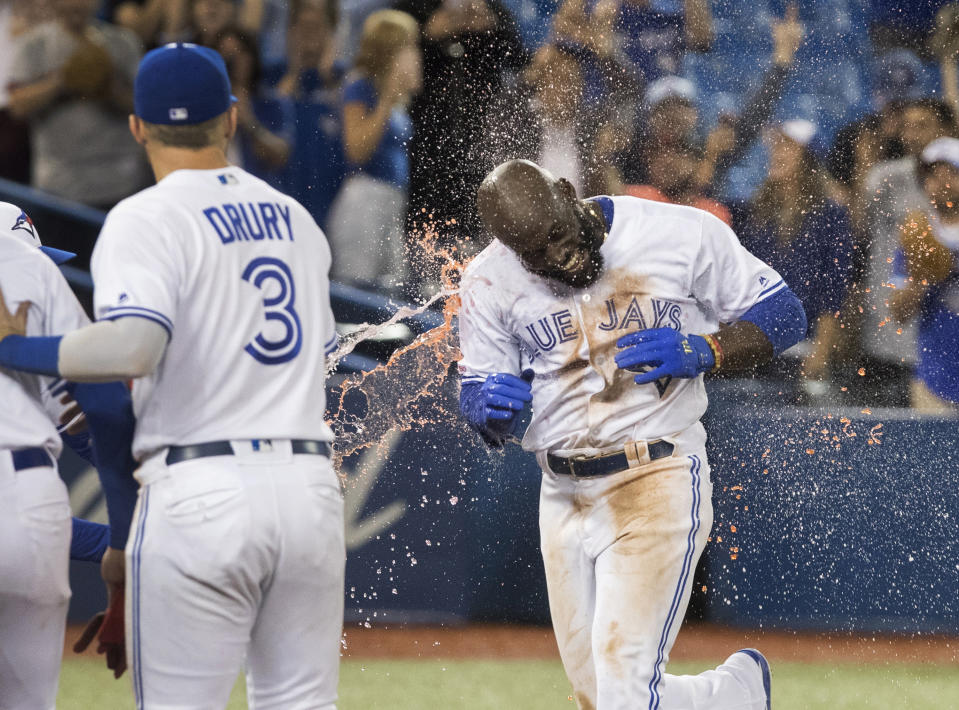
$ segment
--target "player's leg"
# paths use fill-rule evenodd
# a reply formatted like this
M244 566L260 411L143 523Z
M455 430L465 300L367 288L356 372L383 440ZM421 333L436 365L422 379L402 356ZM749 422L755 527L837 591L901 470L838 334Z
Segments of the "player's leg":
M711 487L704 455L664 458L611 477L604 490L595 492L606 500L590 519L588 528L595 537L606 537L609 543L596 561L597 611L592 631L594 659L597 669L597 710L669 707L663 679L664 668L687 606L695 567L710 531L712 520ZM705 707L695 704L681 707Z
M168 466L154 460L137 473L143 483L127 547L126 620L128 662L138 708L149 710L211 710L224 707L243 663L250 632L260 600L260 582L269 563L259 546L261 500L229 457L209 457Z
M69 504L66 488L53 467L29 469L14 472L5 453L0 451L0 471L0 708L7 710L52 710L55 703L69 598L68 566L71 529Z
M712 524L711 485L705 455L701 453L658 460L612 478L605 493L606 506L590 519L590 531L598 538L607 529L611 544L596 558L597 594L593 647L597 678L597 710L686 710L704 708L711 710L760 710L766 706L759 667L753 660L751 678L729 665L695 676L671 676L664 671L688 604L695 566L704 548Z
M298 456L295 463L274 467L270 476L276 498L280 537L276 567L264 595L252 633L247 662L247 682L250 705L258 710L332 710L336 701L343 613L345 556L343 498L336 476L328 459L317 456Z
M566 478L543 475L540 502L540 537L545 569L552 623L566 674L573 687L574 696L580 710L595 708L596 680L592 652L592 631L595 602L595 582L592 559L589 555L584 537L584 509L577 504L577 483Z

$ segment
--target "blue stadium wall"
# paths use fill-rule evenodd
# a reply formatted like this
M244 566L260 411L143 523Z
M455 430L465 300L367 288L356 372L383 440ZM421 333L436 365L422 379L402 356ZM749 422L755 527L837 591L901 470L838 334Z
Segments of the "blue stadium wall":
M704 619L745 627L838 630L959 633L959 457L957 420L916 418L907 411L832 411L778 407L714 395L707 423L714 483L715 522L712 541L696 582L696 602ZM515 447L491 454L457 422L444 422L425 430L401 433L345 461L348 556L345 611L349 623L460 623L476 620L547 622L548 613L537 529L539 471L531 457ZM76 514L93 518L104 516L94 473L66 454L61 464ZM83 620L104 604L95 565L74 563L71 619Z

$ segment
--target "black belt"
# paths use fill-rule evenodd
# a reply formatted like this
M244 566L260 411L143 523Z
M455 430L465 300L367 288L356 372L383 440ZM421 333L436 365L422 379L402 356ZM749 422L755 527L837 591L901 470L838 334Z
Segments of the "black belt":
M48 452L42 448L28 448L11 451L14 471L18 471L31 468L46 467L53 467L53 460Z
M626 470L631 467L625 452L621 451L608 455L590 458L564 458L547 453L547 462L550 469L556 474L569 475L578 478L596 477ZM662 440L658 440L647 443L647 449L650 462L671 456L675 448L672 443Z
M193 459L206 457L234 455L234 451L230 441L216 441L190 445L169 447L166 459L166 464L171 465ZM328 442L311 440L291 440L292 454L308 454L325 456L329 458L331 454L331 448ZM265 439L252 440L254 451L256 451L260 442L268 444L273 440Z

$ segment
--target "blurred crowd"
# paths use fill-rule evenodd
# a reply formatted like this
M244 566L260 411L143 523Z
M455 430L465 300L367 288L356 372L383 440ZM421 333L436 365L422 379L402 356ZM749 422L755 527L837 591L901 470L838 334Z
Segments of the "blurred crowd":
M959 273L954 256L959 248L959 5L933 0L809 0L798 4L742 0L213 0L0 0L0 175L103 210L151 182L149 172L126 127L137 61L146 49L175 40L215 47L226 59L238 105L240 125L230 159L303 202L327 232L333 253L333 279L402 297L420 298L438 289L440 252L453 250L464 259L485 245L473 208L475 189L486 172L505 158L526 157L569 179L581 195L628 195L699 207L731 225L748 248L779 271L805 304L811 337L766 375L802 383L796 395L802 401L834 401L851 389L864 401L950 412L959 400ZM832 84L847 86L849 64L831 63L821 34L833 27L844 57L857 35L867 39L853 54L852 71L866 77L860 101L824 107ZM714 57L722 80L745 88L731 101L700 70ZM811 107L800 100L818 61L837 69L820 82Z

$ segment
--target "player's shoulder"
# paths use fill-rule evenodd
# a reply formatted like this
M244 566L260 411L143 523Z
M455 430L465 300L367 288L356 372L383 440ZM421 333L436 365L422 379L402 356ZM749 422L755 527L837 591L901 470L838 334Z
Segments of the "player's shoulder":
M498 240L494 239L468 263L463 273L463 281L474 281L478 278L486 281L490 275L500 275L511 264L518 261L511 250Z
M728 227L712 214L694 207L661 202L632 196L617 196L608 198L612 205L612 215L607 214L607 221L612 220L608 236L609 248L623 255L641 255L644 260L651 260L654 255L659 254L666 260L673 260L678 253L690 255L698 250L706 233L714 231L727 231Z
M21 259L30 262L43 263L44 259L49 260L40 250L11 235L0 233L0 254L3 257L0 263L4 263L17 259Z
M710 217L715 218L707 212L695 207L665 202L627 195L604 198L611 200L613 207L613 221L615 226L617 220L626 221L641 220L648 223L659 219L664 220L686 222L697 225L702 223L705 219Z
M11 235L0 234L0 272L4 277L4 282L8 279L12 281L36 281L48 284L51 277L59 277L59 270L52 260L38 249Z

